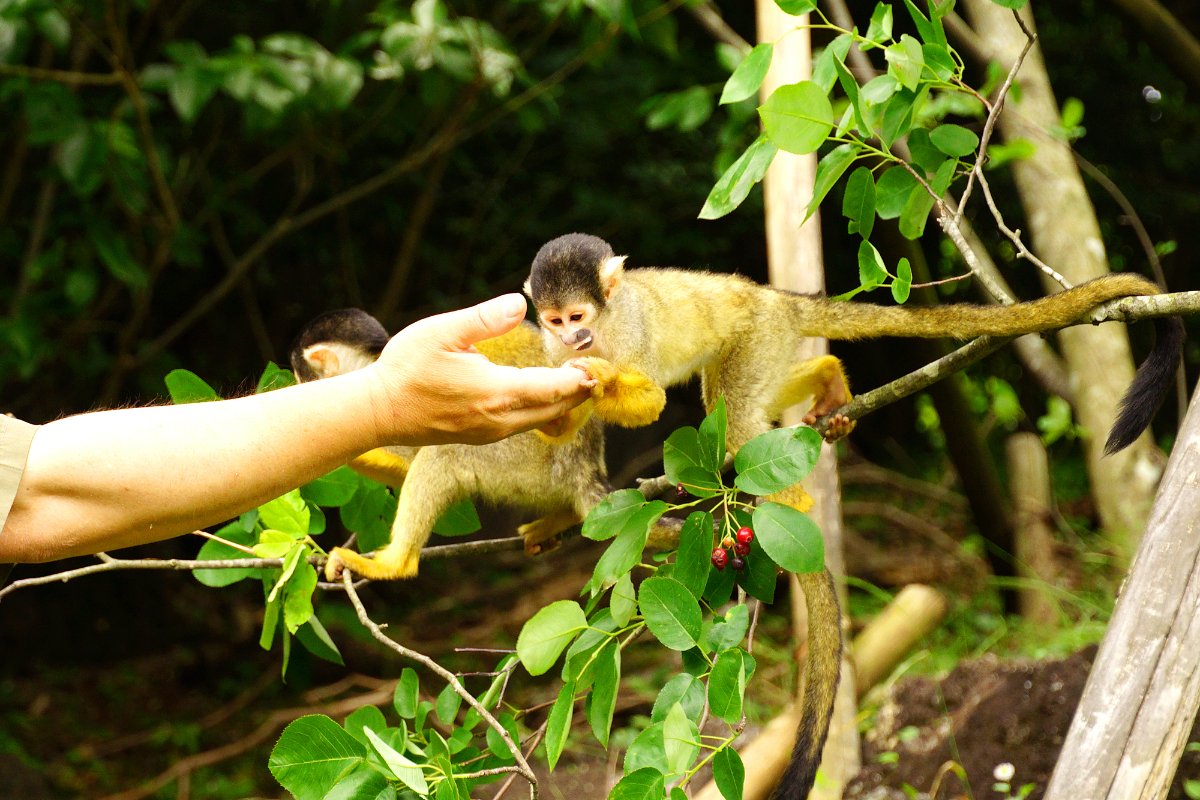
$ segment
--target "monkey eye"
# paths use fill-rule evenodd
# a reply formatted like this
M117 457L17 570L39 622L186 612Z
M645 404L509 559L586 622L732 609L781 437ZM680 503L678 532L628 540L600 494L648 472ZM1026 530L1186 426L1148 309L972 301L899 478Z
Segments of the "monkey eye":
M553 326L558 326L562 324L562 319L558 317L553 317L546 320Z
M573 322L579 322L584 316L582 312L575 312L570 315L570 320Z

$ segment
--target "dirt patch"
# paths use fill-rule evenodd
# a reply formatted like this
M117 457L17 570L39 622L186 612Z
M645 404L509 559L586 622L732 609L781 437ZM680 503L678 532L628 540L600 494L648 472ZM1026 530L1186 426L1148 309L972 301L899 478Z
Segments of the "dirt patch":
M876 723L864 738L863 768L845 792L845 800L907 800L915 789L918 796L938 800L961 798L1006 798L1006 793L995 790L997 765L1012 764L1011 793L1016 796L1023 785L1032 784L1029 799L1042 798L1097 651L1093 646L1062 660L1034 662L1004 662L988 657L961 665L943 679L916 678L900 682L878 714ZM1185 800L1184 782L1200 779L1200 752L1187 752L1181 762L1169 797ZM967 784L943 766L953 762L964 768ZM1191 742L1200 738L1200 732L1192 730Z

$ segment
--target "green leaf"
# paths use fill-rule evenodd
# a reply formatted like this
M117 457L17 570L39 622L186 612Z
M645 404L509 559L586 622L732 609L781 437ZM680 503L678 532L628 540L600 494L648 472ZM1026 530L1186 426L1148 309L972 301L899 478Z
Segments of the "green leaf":
M561 674L561 680L575 682L577 690L582 691L591 685L594 663L594 657L600 649L611 641L614 633L618 627L610 609L602 608L594 612L588 623L588 628L581 633L567 650Z
M934 173L946 160L946 154L936 147L931 140L929 131L924 128L917 127L910 132L908 138L908 144L914 163L927 173Z
M836 37L822 49L814 61L812 69L812 81L816 84L827 94L832 88L839 74L845 70L844 61L854 40L853 36L849 32Z
M848 180L843 200L843 215L850 221L848 233L858 233L865 239L870 237L875 218L875 185L871 170L866 167L860 167L853 172Z
M880 137L885 147L890 148L895 141L909 132L913 123L914 106L917 99L917 94L906 89L901 89L889 98L882 106L882 118L878 127Z
M367 705L357 709L347 716L343 723L344 729L364 745L369 747L369 743L363 731L368 728L380 734L387 729L387 723L382 711L375 706Z
M861 50L866 51L892 39L893 21L893 10L891 5L882 2L877 4L872 14L865 37L868 41L862 43Z
M552 771L558 760L567 740L571 725L572 711L574 703L575 683L570 681L564 684L548 716L545 740L548 768Z
M922 48L926 68L932 71L938 80L949 82L958 74L959 67L948 47L938 43L925 43Z
M779 567L763 549L757 538L751 543L751 552L746 558L746 567L743 571L734 573L738 584L750 595L766 603L773 603L778 577ZM739 524L752 525L752 517L745 513L745 520L739 520Z
M344 665L344 661L337 647L318 617L314 614L310 619L295 632L297 640L312 654L327 661L340 665Z
M996 3L996 4L1006 8L1017 10L1023 9L1029 0L991 0Z
M402 672L401 676L395 687L393 702L394 707L400 717L407 719L415 718L418 709L419 699L419 680L416 672L411 668L405 667Z
M817 0L776 0L776 5L787 14L798 16L809 13L816 10L817 6Z
M433 532L443 536L460 536L473 533L481 529L482 525L473 502L469 499L463 499L453 504L443 512L433 526Z
M918 186L917 180L908 170L901 166L894 166L889 168L881 175L876 183L876 213L880 219L894 219L900 216L906 203L914 188Z
M643 767L627 774L615 785L609 794L607 800L662 800L665 789L665 777L663 773L653 767Z
M919 239L923 233L930 213L935 203L935 199L924 186L917 185L911 192L904 206L899 219L899 230L904 237L913 240Z
M777 88L759 109L767 136L779 148L789 152L802 155L814 152L826 141L834 126L833 108L825 92L816 84L811 81L803 81L798 83L783 85Z
M881 285L887 280L888 274L878 251L870 242L865 240L859 243L858 255L859 278L862 286L868 290L873 289Z
M713 547L713 518L710 512L695 511L689 514L682 527L676 556L675 567L672 577L684 585L697 599L702 596L711 566L710 558Z
M544 607L523 626L517 641L517 655L530 674L535 676L547 672L578 632L588 625L583 610L576 601L561 600Z
M437 717L444 725L451 726L456 718L462 703L462 698L451 684L447 684L439 694L435 702L435 712Z
M358 534L358 545L361 551L366 552L377 549L391 541L391 524L396 514L396 499L386 487L373 481L362 480L358 489L347 503L341 507L339 512L344 526Z
M878 106L890 99L901 88L899 83L892 75L884 74L875 77L861 87L860 96L868 106Z
M921 42L905 33L898 42L886 48L885 53L885 58L888 64L888 73L894 76L902 86L914 92L918 89L924 65L924 57Z
M743 657L745 652L737 648L720 653L713 666L708 683L708 695L709 707L713 714L731 724L735 724L741 719L747 676Z
M713 110L713 100L709 90L701 86L696 86L685 90L668 94L660 97L655 101L646 117L646 126L651 130L659 130L669 127L673 127L682 132L694 131L711 117Z
M381 758L391 774L408 788L422 795L429 793L429 787L420 766L393 748L377 734L369 728L364 728L363 731L375 753Z
M664 749L669 770L673 774L682 774L690 769L699 752L699 732L694 722L689 718L680 704L677 703L671 707L663 724Z
M835 61L835 67L839 84L847 96L854 114L855 124L861 135L866 138L872 134L863 105L858 84L854 76L840 61Z
M732 649L738 646L745 637L749 629L749 607L745 604L739 604L732 607L726 614L722 621L714 624L705 637L707 642L718 652Z
M755 46L739 64L725 84L718 104L722 105L741 101L750 97L758 91L770 66L774 47L768 41Z
M273 362L269 361L263 371L256 387L255 393L259 394L297 384L296 378L291 370L280 367Z
M723 465L726 453L727 412L724 398L720 396L712 410L701 423L698 429L698 438L700 467L710 472L718 473Z
M285 728L270 754L269 769L279 783L298 800L320 800L326 796L346 773L365 761L365 749L361 743L330 718L323 715L308 715L293 721Z
M763 179L778 150L777 146L767 139L767 135L762 133L720 177L709 194L698 216L702 219L717 219L733 211L745 200L753 186Z
M632 774L644 768L650 768L664 775L669 772L664 745L663 730L663 723L659 722L651 725L641 732L630 745L626 752L623 764L623 770L627 775ZM662 798L660 793L657 798Z
M895 279L891 285L892 296L896 303L901 304L905 303L910 295L912 283L912 272L910 262L906 257L902 257L897 264L897 274Z
M313 615L312 594L316 588L318 577L314 567L301 559L308 552L306 548L298 548L297 564L287 583L284 604L284 620L289 632L295 634L300 627L310 621Z
M194 373L185 369L174 369L165 376L164 381L173 403L182 404L211 401L221 399L216 391L202 379Z
M506 743L496 730L489 725L486 729L486 737L488 748L492 755L506 763L513 763L514 759ZM511 713L506 712L498 715L497 720L509 735L513 742L520 742L520 737L515 718Z
M133 289L142 290L148 285L148 274L141 264L134 258L124 237L102 224L88 225L88 234L97 255L112 276Z
M263 623L259 643L260 647L264 650L270 650L279 621L282 615L281 603L277 600L267 602L264 612Z
M342 466L323 476L305 485L300 487L301 496L306 500L320 506L331 507L339 507L345 505L353 496L363 478L346 466Z
M298 488L259 506L261 522L267 528L283 532L299 538L307 535L309 530L310 512Z
M649 528L662 512L644 519L645 525L629 524L608 547L598 560L591 579L585 589L594 594L612 585L639 563L648 538Z
M712 759L713 779L724 800L742 800L745 776L745 768L739 753L731 746L727 746L717 752Z
M849 167L860 155L859 149L855 144L846 143L836 147L820 159L817 166L814 183L813 196L806 210L805 221L809 218L817 209L825 197Z
M664 720L674 705L681 705L689 718L695 721L699 719L703 712L705 703L705 685L700 679L688 673L684 672L675 675L663 685L652 707L651 722L660 722Z
M227 586L250 577L261 576L265 570L251 569L197 569L192 571L193 576L202 584L216 588ZM199 561L237 559L248 557L246 552L209 538L196 554ZM249 547L256 543L257 537L255 530L247 531L236 521L220 528L214 535L232 543Z
M702 614L696 599L682 583L670 577L653 577L644 581L639 588L639 604L647 626L653 635L666 647L680 651L695 647L701 632Z
M594 663L593 684L589 701L587 717L593 733L602 746L607 748L619 687L621 668L620 650L615 639L610 641L598 653Z
M822 536L816 524L806 515L789 506L768 502L759 506L753 513L753 527L758 541L775 562L786 570L796 573L807 573L819 571L824 566L824 548Z
M778 492L797 483L811 472L820 453L821 437L813 429L806 427L774 429L753 438L740 449L735 458L735 468L738 473L734 483L742 491L761 496Z
M637 610L636 592L633 586L630 573L625 573L618 579L611 592L609 603L610 611L615 624L622 627L627 625Z
M955 124L942 124L930 132L929 136L933 145L947 155L959 158L972 154L979 147L979 138L973 131Z
M637 489L623 489L611 493L595 507L589 513L582 526L582 535L586 538L601 541L614 537L625 531L645 526L645 518L648 513L656 513L660 515L668 509L663 501L648 501Z

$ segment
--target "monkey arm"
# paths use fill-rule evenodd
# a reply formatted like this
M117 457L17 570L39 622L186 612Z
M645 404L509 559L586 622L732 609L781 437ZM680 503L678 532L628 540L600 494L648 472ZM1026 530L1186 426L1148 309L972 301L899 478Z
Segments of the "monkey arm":
M793 366L779 387L774 401L767 409L770 418L777 418L785 408L811 400L811 406L803 418L803 422L810 425L851 401L853 397L842 362L833 355L823 355L804 360ZM847 435L853 430L855 423L848 418L840 416L832 419L824 435L827 441L835 441Z
M647 425L657 420L665 406L665 390L644 373L632 367L618 367L607 360L595 357L586 357L573 360L567 363L584 370L597 382L593 389L593 404L596 415L606 422L628 427L639 427Z
M376 448L351 460L348 465L357 473L377 482L394 487L399 487L403 482L411 463L411 457L406 457L397 452L399 448Z

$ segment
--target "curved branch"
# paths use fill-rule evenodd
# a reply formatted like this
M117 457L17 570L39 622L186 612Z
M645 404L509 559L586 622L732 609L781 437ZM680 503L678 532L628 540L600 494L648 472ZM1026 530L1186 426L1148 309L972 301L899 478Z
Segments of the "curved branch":
M356 591L350 571L343 574L343 584L361 622L377 641L404 657L416 661L444 679L464 701L474 709L502 739L516 761L517 766L483 774L498 774L502 772L516 772L529 782L531 800L538 800L538 780L525 757L504 726L465 688L454 674L427 656L403 646L386 635L377 623L370 618Z

